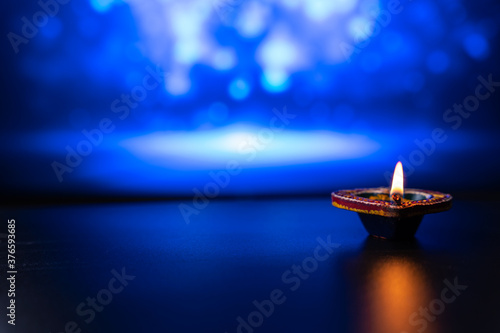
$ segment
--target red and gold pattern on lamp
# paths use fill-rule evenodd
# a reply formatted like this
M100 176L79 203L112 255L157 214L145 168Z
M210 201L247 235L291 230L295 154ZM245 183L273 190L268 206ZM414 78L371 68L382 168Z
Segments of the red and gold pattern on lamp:
M367 231L373 236L390 239L400 239L413 237L420 224L422 219L425 214L436 213L448 210L452 205L452 195L442 193L435 191L412 189L404 189L402 167L399 161L393 176L393 184L390 191L387 187L344 190L335 191L331 194L333 206L343 209L353 211L358 213Z

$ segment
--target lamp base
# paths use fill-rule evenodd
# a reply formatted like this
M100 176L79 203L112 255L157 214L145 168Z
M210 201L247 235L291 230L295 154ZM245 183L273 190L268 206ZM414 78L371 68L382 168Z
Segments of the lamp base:
M418 215L410 217L389 217L360 213L358 214L365 228L371 236L394 240L410 239L413 238L422 220L423 215Z

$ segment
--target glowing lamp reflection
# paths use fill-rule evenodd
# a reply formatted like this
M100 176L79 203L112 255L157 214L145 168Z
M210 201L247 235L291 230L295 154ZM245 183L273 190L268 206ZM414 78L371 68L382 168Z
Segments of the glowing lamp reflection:
M410 317L431 299L431 290L426 284L424 273L418 265L411 261L403 258L390 258L377 261L373 267L369 276L368 288L369 292L364 297L367 307L361 324L360 331L365 332L381 333L394 332L411 332L416 330L410 321ZM435 331L429 326L427 332L431 333Z

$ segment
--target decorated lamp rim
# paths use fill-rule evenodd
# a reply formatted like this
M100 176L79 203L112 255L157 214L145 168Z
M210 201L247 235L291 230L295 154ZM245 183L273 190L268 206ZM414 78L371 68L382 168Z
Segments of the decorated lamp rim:
M377 188L363 188L337 191L331 193L332 201L332 205L339 208L366 214L376 215L388 217L409 217L417 215L422 215L430 213L435 213L451 209L452 195L435 191L416 189L405 189L404 201L398 204L390 200L389 192L389 188L385 187Z

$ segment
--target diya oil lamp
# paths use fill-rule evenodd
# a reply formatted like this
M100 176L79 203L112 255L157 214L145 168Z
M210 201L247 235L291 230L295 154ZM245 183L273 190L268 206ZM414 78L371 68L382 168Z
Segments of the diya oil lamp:
M357 212L365 228L371 236L389 239L405 239L412 238L417 230L425 214L442 212L452 208L452 195L446 194L434 191L404 188L404 176L401 162L397 162L393 176L391 189L385 187L347 190L339 190L331 194L333 206L343 209Z

